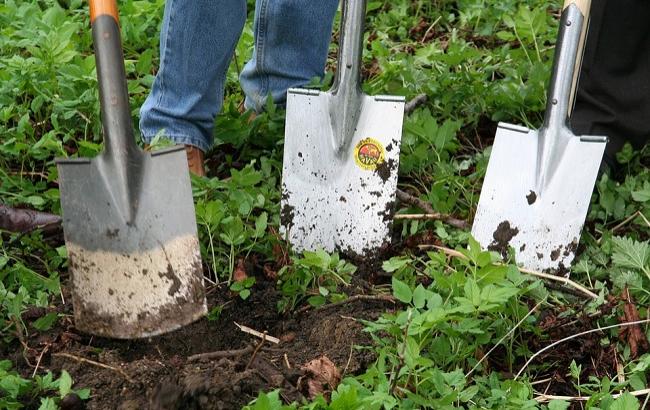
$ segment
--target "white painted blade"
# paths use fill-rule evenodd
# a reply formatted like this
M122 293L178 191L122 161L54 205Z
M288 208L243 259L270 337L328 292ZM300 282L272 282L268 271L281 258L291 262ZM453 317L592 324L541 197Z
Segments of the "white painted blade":
M483 247L502 252L510 246L515 249L517 263L527 268L541 271L550 269L569 268L574 258L586 216L605 146L603 142L587 142L588 137L574 137L568 144L553 179L547 183L545 192L536 193L536 163L538 148L538 132L509 124L500 124L490 158L472 230L473 235Z
M364 97L356 132L350 145L341 153L335 153L328 109L330 94L296 90L289 90L287 104L281 211L282 230L296 250L313 250L321 248L327 251L339 250L364 255L390 243L390 230L396 191L404 107L404 99L397 97ZM377 165L378 156L383 157L383 162Z

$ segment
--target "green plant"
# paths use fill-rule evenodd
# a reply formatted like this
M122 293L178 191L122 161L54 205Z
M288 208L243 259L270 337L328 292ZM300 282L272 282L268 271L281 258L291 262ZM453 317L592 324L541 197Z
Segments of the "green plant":
M33 380L24 379L14 371L11 370L12 365L9 360L2 360L0 363L0 408L7 409L20 409L25 407L22 403L27 402L35 404L36 400L40 397L40 401L39 410L56 410L61 400L70 393L75 394L82 400L87 400L90 396L90 389L72 390L73 381L67 371L63 370L56 380L50 371L44 376L35 376Z
M282 295L278 308L281 311L288 311L292 310L306 299L309 304L315 307L320 306L328 302L335 302L343 299L347 296L339 291L339 287L349 285L352 274L356 271L356 267L350 263L340 259L337 253L331 255L324 251L320 250L315 252L305 251L302 257L296 256L292 257L292 263L282 268L278 273L278 286Z

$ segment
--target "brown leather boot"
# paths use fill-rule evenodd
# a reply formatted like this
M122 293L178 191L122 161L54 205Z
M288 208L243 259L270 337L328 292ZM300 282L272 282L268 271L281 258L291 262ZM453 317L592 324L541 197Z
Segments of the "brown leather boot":
M189 145L184 146L187 154L188 164L190 172L198 176L206 176L206 173L204 165L204 153L199 148Z

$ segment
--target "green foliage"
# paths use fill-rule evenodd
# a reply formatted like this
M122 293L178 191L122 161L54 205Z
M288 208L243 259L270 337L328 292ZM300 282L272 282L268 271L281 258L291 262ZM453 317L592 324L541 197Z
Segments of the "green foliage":
M67 371L63 370L58 379L55 379L52 373L48 372L45 376L36 376L33 380L24 379L14 371L10 370L12 366L10 360L2 360L0 363L0 408L7 409L22 409L25 401L32 402L40 396L40 403L39 410L54 409L58 409L58 404L62 398L71 393L78 395L83 400L87 400L90 396L90 392L88 389L72 390L73 381Z
M302 257L296 256L292 257L292 263L282 268L278 273L279 277L278 286L283 297L279 302L278 309L283 312L292 310L306 299L311 306L317 307L329 302L334 302L342 300L348 296L338 291L339 287L350 285L351 276L356 271L356 267L350 263L340 259L337 253L331 255L324 251L320 250L312 252L305 251Z
M425 234L461 251L469 260L450 260L440 252L410 254L407 250L383 263L383 270L393 275L389 285L399 304L397 310L365 325L372 338L377 359L364 373L345 379L332 394L329 404L322 396L308 403L284 405L277 391L261 394L247 409L378 409L382 408L491 409L567 408L567 402L557 401L538 406L532 385L525 379L515 381L507 376L530 355L528 337L547 338L537 327L537 312L518 325L536 302L569 316L577 312L595 314L601 302L627 287L645 318L650 300L649 286L650 148L637 152L628 144L617 156L622 172L600 176L582 239L584 250L574 265L572 278L600 292L601 299L576 308L572 297L549 291L513 266L497 265L498 256L481 250L468 234L437 221L396 222L396 232L402 239ZM490 128L497 120L537 127L541 122L557 24L558 2L546 0L416 0L369 0L363 86L369 94L428 95L429 101L405 119L400 161L400 185L439 211L470 221L474 214L489 155ZM87 7L82 0L6 0L0 6L0 195L3 203L60 213L55 156L95 156L102 148L100 113ZM236 57L228 71L224 109L215 124L213 156L220 164L209 163L216 178L192 178L202 254L212 280L225 283L244 300L251 294L255 278L232 282L236 261L253 257L264 263L278 262L280 182L284 112L269 101L266 112L254 117L239 110L243 95L237 83L240 68L253 52L253 27L249 20L236 50ZM61 292L59 274L67 268L65 247L55 248L38 232L21 235L2 233L0 247L0 343L15 345L18 335L52 329L60 316L50 312L30 323L23 323L22 314L30 307L48 308ZM132 114L135 125L158 66L158 33L165 0L120 0L121 23ZM317 306L342 300L356 268L335 254L308 251L299 256L289 251L290 264L279 270L278 288L282 294L279 310L290 311L305 303ZM587 409L639 409L642 403L625 392L647 387L650 355L631 360L628 347L614 333L602 335L602 344L615 346L624 363L624 382L583 375L584 363L558 368L553 362L531 367L530 374L549 368L572 375L572 389L592 398L584 404ZM54 379L52 373L30 379L11 370L10 362L0 361L0 407L54 409L73 384L67 372ZM504 373L489 368L477 356L497 344ZM326 90L333 79L331 60L325 80L309 85ZM151 145L157 149L169 145L162 132ZM223 305L211 310L209 320L218 321ZM602 316L603 323L615 323L617 312ZM421 213L421 208L403 206L402 213ZM76 392L86 399L88 391Z

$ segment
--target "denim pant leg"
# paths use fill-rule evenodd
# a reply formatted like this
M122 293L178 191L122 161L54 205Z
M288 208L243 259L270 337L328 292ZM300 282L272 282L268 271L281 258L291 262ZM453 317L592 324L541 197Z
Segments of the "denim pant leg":
M252 59L246 64L240 76L240 83L246 95L245 107L259 112L264 108L268 94L272 95L274 102L281 105L286 101L287 88L303 86L315 77L323 77L331 37L333 20L340 0L257 0L255 15L255 46Z
M167 0L160 37L160 67L155 79L151 92L141 109L140 129L145 141L149 142L160 131L177 143L193 145L205 151L211 146L214 120L222 105L226 73L246 18L246 0Z

